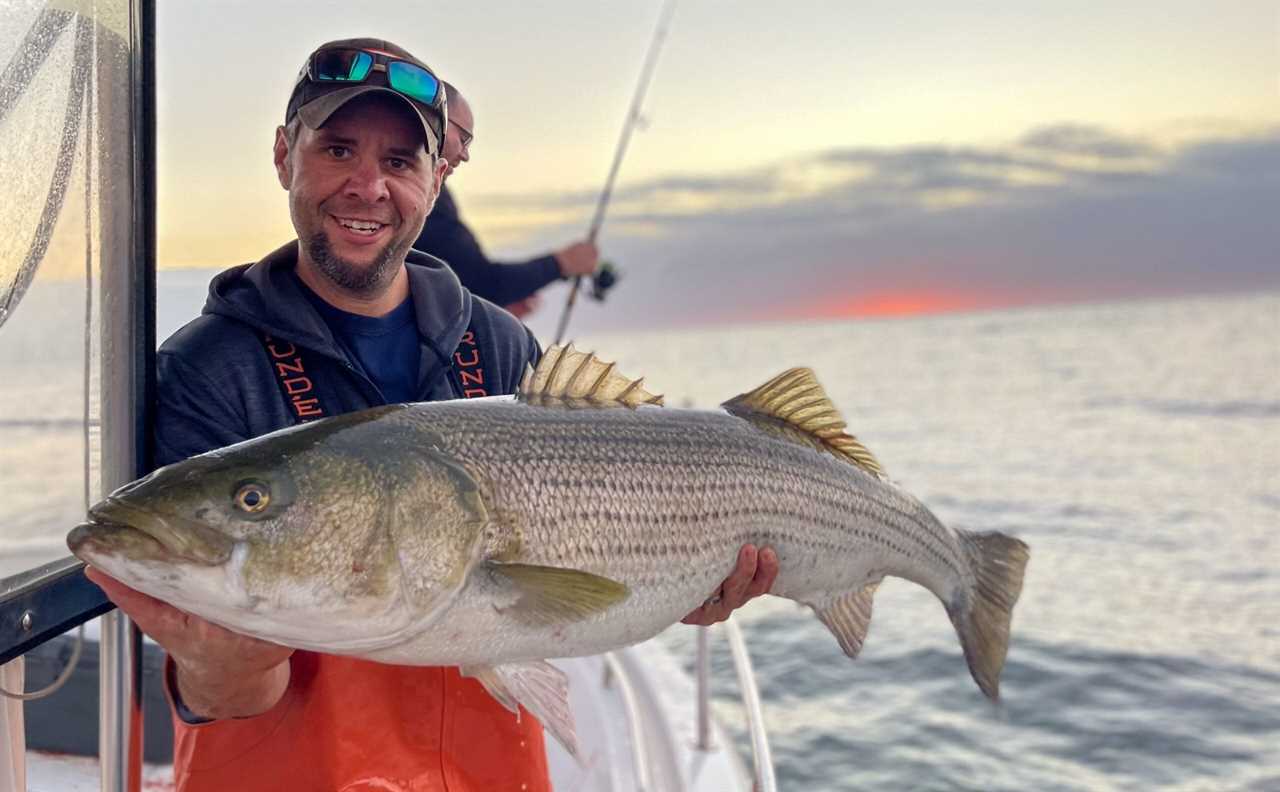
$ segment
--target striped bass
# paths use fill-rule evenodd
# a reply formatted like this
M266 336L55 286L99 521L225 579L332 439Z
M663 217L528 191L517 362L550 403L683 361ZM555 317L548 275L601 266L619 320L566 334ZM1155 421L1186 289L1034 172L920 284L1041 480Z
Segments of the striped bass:
M576 750L564 676L545 659L595 654L649 639L702 603L733 569L737 548L748 542L776 550L780 570L770 593L808 605L852 659L867 634L875 589L886 575L905 578L935 593L951 618L972 676L985 694L995 699L1029 550L1022 541L997 533L968 533L947 528L918 500L888 480L874 456L853 436L809 369L793 369L711 411L662 408L660 399L598 359L569 347L552 347L525 377L517 397L385 406L292 427L167 466L109 495L67 539L75 555L134 588L237 632L296 648L399 664L459 666L516 714L523 703L572 753Z

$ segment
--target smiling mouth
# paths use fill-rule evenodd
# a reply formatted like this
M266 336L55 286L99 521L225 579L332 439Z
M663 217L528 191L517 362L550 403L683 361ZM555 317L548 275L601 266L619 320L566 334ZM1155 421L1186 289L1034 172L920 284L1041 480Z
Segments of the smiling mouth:
M368 236L374 236L389 224L376 221L352 218L339 217L335 215L334 218L337 223L344 228L356 234Z

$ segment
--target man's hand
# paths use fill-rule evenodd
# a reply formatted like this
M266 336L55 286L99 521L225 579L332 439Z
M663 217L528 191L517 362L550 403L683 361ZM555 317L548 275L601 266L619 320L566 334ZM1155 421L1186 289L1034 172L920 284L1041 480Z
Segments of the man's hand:
M595 244L589 241L580 241L559 250L554 253L562 277L589 276L595 272L599 264L599 253Z
M283 695L289 680L289 658L295 650L229 631L132 588L89 566L85 576L102 588L106 595L148 635L166 650L176 665L179 692L185 705L196 715L211 718L247 717L263 713L276 704Z
M757 548L749 543L741 548L735 569L716 592L701 606L682 619L682 623L705 626L726 620L734 610L742 606L748 601L769 591L777 575L779 566L776 554L771 548L765 548L757 553Z

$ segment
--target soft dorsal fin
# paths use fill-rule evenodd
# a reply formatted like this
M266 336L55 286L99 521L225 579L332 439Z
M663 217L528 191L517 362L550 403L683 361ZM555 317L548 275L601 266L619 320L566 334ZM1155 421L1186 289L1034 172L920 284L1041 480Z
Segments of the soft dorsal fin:
M633 380L615 371L615 364L602 361L592 353L578 352L571 343L566 346L553 345L544 352L536 368L527 367L516 395L520 401L544 405L557 403L572 406L607 406L622 405L634 407L644 404L663 405L663 397L649 392L643 386L643 379Z
M881 479L887 478L883 468L867 448L853 436L846 433L846 423L817 380L813 372L807 368L793 368L775 377L756 389L725 402L721 406L731 414L750 420L767 424L780 422L812 437L823 447Z

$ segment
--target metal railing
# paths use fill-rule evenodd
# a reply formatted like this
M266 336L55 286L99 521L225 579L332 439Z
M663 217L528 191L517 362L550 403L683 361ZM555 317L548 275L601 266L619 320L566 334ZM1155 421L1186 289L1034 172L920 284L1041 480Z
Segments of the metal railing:
M697 750L708 751L712 748L711 737L710 684L710 659L709 630L705 628L697 630L696 670L697 702Z
M605 680L616 680L622 698L629 731L631 736L632 758L635 769L637 792L649 792L652 787L648 746L643 727L643 722L636 693L628 672L614 653L610 652L603 656L608 675Z
M723 624L730 646L743 704L746 710L752 747L755 783L758 792L776 792L777 785L771 752L763 719L762 708L751 662L743 633L734 619L730 617ZM703 699L700 694L699 698L700 706Z
M777 792L777 783L767 733L764 724L760 697L744 636L734 617L730 616L722 625L728 641L740 691L740 697L746 713L752 749L754 783L757 792ZM700 628L698 638L696 663L698 748L705 751L711 749L710 674L710 653L708 628Z
M744 636L736 621L731 617L723 623L739 686L741 698L747 717L752 748L754 791L759 792L776 792L777 785L768 738L763 719L761 702ZM613 652L603 655L606 670L605 683L616 680L621 696L631 741L637 792L648 792L653 789L649 753L638 696L625 666ZM695 667L697 698L697 731L696 750L712 751L710 693L710 664L709 627L698 628Z

